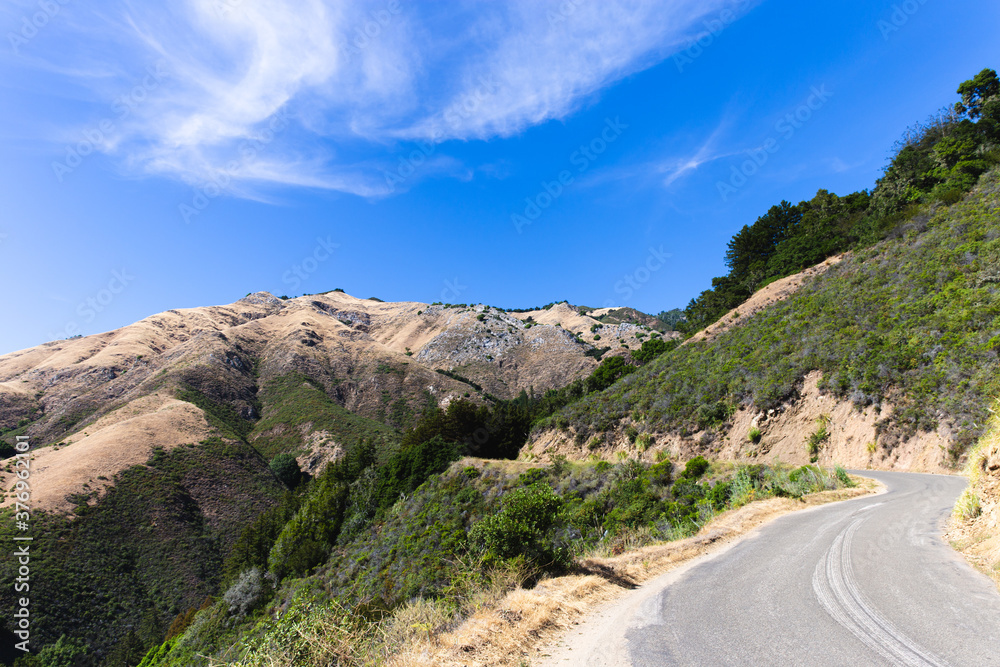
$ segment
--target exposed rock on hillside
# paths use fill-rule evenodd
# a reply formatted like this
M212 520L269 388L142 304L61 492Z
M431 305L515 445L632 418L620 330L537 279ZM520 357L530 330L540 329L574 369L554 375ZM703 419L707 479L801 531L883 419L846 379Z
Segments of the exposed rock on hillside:
M509 399L522 390L543 392L589 374L598 362L590 352L591 327L608 327L563 305L538 313L535 320L482 306L448 307L411 302L387 303L334 292L283 300L261 291L228 305L167 311L111 332L49 343L0 357L0 428L10 443L17 434L27 434L37 449L38 475L34 498L39 507L67 510L72 504L65 498L86 488L103 489L118 471L147 460L154 448L169 449L212 436L246 437L269 457L278 448L293 450L311 468L328 460L341 444L337 433L314 438L310 417L274 403L294 388L286 379L294 376L321 394L325 412L335 408L398 428L408 426L430 400L443 404L462 395L481 401L486 394ZM618 324L608 344L639 343L635 335L649 331L637 325ZM585 333L579 340L568 331L571 322ZM266 433L254 425L268 423Z

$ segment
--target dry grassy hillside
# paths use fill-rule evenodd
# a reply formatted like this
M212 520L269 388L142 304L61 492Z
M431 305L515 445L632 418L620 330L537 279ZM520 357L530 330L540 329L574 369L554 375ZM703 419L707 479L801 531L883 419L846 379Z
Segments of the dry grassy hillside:
M607 346L638 346L650 329L626 323L609 327L562 304L549 310L514 315L484 306L449 307L412 302L388 303L335 292L283 300L264 292L252 294L230 305L166 311L112 332L48 343L0 357L0 431L8 442L21 433L29 436L37 450L37 488L33 497L38 507L68 509L70 494L105 487L118 471L146 461L157 447L166 450L215 435L232 436L204 413L205 404L178 399L181 391L193 392L235 419L269 426L241 434L266 448L291 447L307 467L338 452L337 437L302 413L292 420L274 404L275 396L288 394L288 378L298 378L298 386L320 390L317 398L355 414L398 428L407 427L429 402L444 404L462 395L479 401L486 394L509 399L522 390L545 391L589 374L598 362L590 352L595 331L609 331Z

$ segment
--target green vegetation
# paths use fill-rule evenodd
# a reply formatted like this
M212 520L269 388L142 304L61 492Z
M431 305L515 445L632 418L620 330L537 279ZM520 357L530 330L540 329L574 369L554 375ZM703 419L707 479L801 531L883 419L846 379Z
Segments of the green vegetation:
M538 484L518 489L504 496L499 511L484 518L474 525L469 533L469 542L471 550L480 554L485 565L516 558L522 558L540 568L567 565L569 552L555 544L554 531L564 501L547 485Z
M821 188L813 199L795 205L783 200L750 225L744 226L729 242L725 260L731 272L712 280L712 288L692 300L681 316L660 313L682 331L692 333L712 323L752 295L754 291L779 278L791 275L845 250L866 247L885 237L915 212L913 206L935 202L956 203L977 183L978 177L1000 162L1000 83L994 70L986 69L959 86L960 102L910 129L897 144L891 161L872 193L863 191L840 197Z
M238 411L228 404L214 400L202 392L188 385L183 385L177 392L177 399L192 403L203 411L209 423L218 430L223 436L245 441L253 428L253 422L242 418Z
M466 384L474 388L478 392L482 392L483 390L482 386L475 382L455 372L442 369L435 369L440 374Z
M981 178L977 192L951 207L927 205L918 210L882 243L856 252L819 278L806 283L796 293L708 343L688 344L664 354L646 366L624 375L602 392L591 394L563 410L562 416L584 435L603 432L636 410L645 415L648 429L686 434L725 421L738 404L766 411L794 396L804 375L817 369L822 372L821 389L854 402L859 408L893 400L894 414L881 422L881 444L887 447L920 429L933 430L945 414L953 425L955 457L978 438L986 419L986 400L997 393L998 349L994 342L1000 330L1000 239L996 224L996 198L1000 188L1000 174L994 171Z
M639 363L643 365L652 361L660 355L677 347L679 343L675 340L667 341L660 339L652 339L643 342L640 349L631 353L632 358Z
M372 364L383 390L378 421L356 416L337 403L337 382L293 374L258 382L239 358L225 381L193 370L176 395L200 408L223 437L154 454L147 464L121 472L105 498L76 494L73 521L39 512L33 595L49 600L34 618L42 651L21 666L71 663L86 643L96 665L154 667L206 665L214 658L264 665L274 655L291 664L346 664L384 657L394 638L432 624L455 624L477 607L476 590L496 594L555 572L577 571L582 555L607 554L691 534L718 512L769 496L793 497L852 483L843 468L728 466L695 456L678 472L661 451L652 465L618 453L619 463L557 461L546 469L501 463L454 464L463 455L497 459L516 457L532 429L557 428L583 446L596 450L618 427L639 452L653 445L653 433L703 431L707 443L741 405L766 411L795 396L806 373L821 371L821 389L863 407L894 403L892 415L878 424L881 447L948 418L958 454L981 433L987 397L1000 390L1000 233L998 229L1000 110L1000 83L990 69L959 86L960 104L907 133L874 190L839 197L822 189L808 202L778 204L734 236L725 255L729 272L682 310L662 312L657 320L627 308L603 314L601 323L640 322L642 347L604 358L610 347L586 351L600 362L589 377L540 395L529 390L508 401L485 395L487 406L460 399L440 410L431 397L418 410L393 390L407 374L404 365ZM852 255L784 300L713 340L680 346L646 331L676 329L690 334L742 303L755 289L846 250ZM344 455L313 478L303 478L294 457L307 447L301 425L343 447ZM0 563L0 602L11 608L15 569L6 560ZM822 419L805 444L814 462L829 437L829 419ZM82 409L66 415L59 428L70 429L94 412ZM11 538L10 510L3 510L0 537ZM481 386L451 371L440 372L483 393ZM969 516L979 510L970 496L959 511ZM759 443L761 430L752 428L747 438Z
M292 454L286 452L277 455L270 461L269 467L279 481L292 490L301 480L302 476L302 472L296 459Z
M150 645L161 642L172 619L216 592L221 581L223 561L245 525L278 499L283 491L263 460L247 444L210 439L200 444L177 447L169 452L158 450L145 466L135 466L116 475L114 485L96 505L90 495L77 496L73 519L40 511L33 512L32 595L46 603L33 606L32 646L53 646L65 634L65 644L85 643L98 664L120 667L135 665ZM5 558L0 564L0 604L12 609L17 560ZM8 510L3 510L0 537L9 542L15 527Z
M367 529L340 538L326 561L305 579L287 579L269 594L265 577L249 569L230 586L227 598L198 613L186 633L149 653L147 666L206 665L208 655L260 665L262 649L270 655L308 655L317 664L372 660L399 647L392 639L400 622L412 626L415 605L436 625L455 624L477 607L477 591L491 590L494 598L518 584L530 585L546 572L575 572L577 559L588 554L611 554L653 542L690 535L718 512L762 497L799 495L838 486L837 476L815 467L784 469L756 465L716 471L701 457L690 460L675 481L671 461L651 465L628 459L620 464L556 462L553 466L518 473L500 462L478 467L453 465L444 473L432 476L392 506L383 519ZM322 630L327 641L314 641Z
M822 415L816 420L817 428L809 437L807 441L807 447L811 462L816 462L822 445L829 439L830 435L828 428L830 419L827 415Z
M263 456L272 457L282 453L295 453L303 450L305 446L302 433L296 426L311 421L313 432L326 431L335 442L349 445L365 440L384 443L396 438L393 429L385 425L350 412L330 398L323 386L315 380L299 373L273 379L265 384L260 393L262 418L252 425L252 434L248 433L255 447Z

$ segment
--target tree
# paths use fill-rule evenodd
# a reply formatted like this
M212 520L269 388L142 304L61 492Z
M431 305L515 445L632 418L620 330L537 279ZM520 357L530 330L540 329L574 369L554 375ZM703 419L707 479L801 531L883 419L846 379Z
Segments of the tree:
M85 664L87 651L84 645L63 635L53 644L46 646L37 654L38 664L44 667L75 667Z
M673 330L676 330L676 325L685 319L684 310L677 308L667 311L661 311L656 317L667 325Z
M290 489L294 488L301 481L302 473L298 463L295 457L288 453L281 453L274 457L269 464L269 467L274 474L283 484Z
M725 260L730 270L730 277L745 288L749 294L753 292L765 277L767 261L783 241L794 234L801 221L802 214L798 207L787 201L783 201L770 208L766 214L760 217L750 226L745 226L728 242Z
M629 366L623 358L619 356L615 356L603 360L588 379L587 383L589 391L600 391L610 386L620 378L634 370L633 366Z
M957 91L962 97L961 102L956 103L955 108L957 112L974 120L981 116L986 102L1000 93L1000 82L994 69L985 68L973 78L960 84Z
M678 345L675 341L666 342L661 339L652 339L644 342L639 350L632 352L632 357L641 364L648 363L660 355L672 349Z

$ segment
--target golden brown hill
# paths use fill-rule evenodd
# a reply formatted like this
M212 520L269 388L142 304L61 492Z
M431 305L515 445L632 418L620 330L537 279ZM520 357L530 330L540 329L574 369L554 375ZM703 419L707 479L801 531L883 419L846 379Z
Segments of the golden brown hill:
M49 343L0 357L0 427L11 442L14 434L27 434L37 449L35 502L40 508L68 508L67 494L102 488L121 469L146 461L155 448L169 449L214 435L232 436L218 425L219 414L269 427L245 434L249 440L293 442L303 461L327 458L337 448L337 434L323 429L306 415L292 424L269 399L289 382L324 393L320 398L353 414L402 429L431 401L443 405L460 396L482 401L484 394L510 399L522 390L546 391L591 373L598 360L588 355L595 332L606 331L604 346L637 348L649 328L630 324L605 325L563 304L541 312L512 314L484 306L449 307L413 302L387 302L356 298L339 291L285 300L265 292L255 293L228 305L167 311L111 332ZM224 411L213 417L191 402L191 392Z

